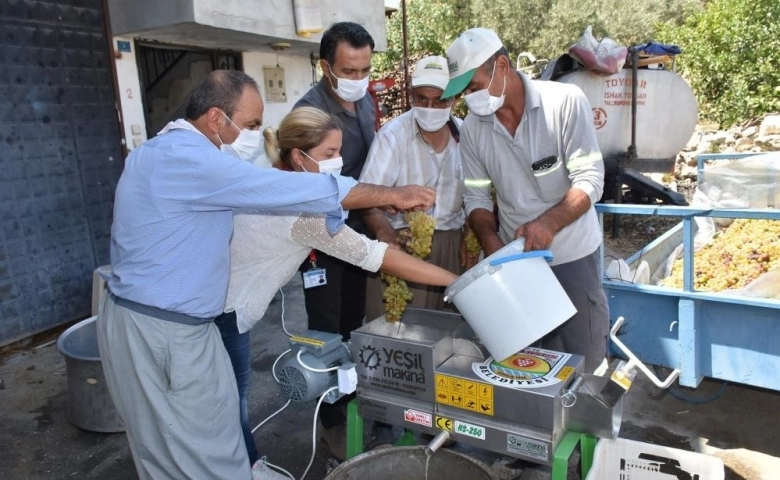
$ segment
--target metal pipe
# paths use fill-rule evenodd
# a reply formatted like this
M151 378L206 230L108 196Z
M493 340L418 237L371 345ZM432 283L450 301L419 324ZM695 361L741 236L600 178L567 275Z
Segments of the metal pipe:
M425 449L426 455L430 457L438 451L450 437L450 433L445 430L441 430L428 444Z
M637 158L636 135L637 95L638 72L639 50L634 46L628 48L628 54L630 57L632 74L631 91L631 143L628 148L624 157L618 158L618 163L616 180L615 203L620 204L623 202L622 188L623 184L622 178L622 174L626 164L631 165ZM612 222L612 238L618 239L620 235L620 216L614 216Z
M576 379L568 390L569 391L575 393L576 393L583 382L584 381L584 377L580 376L576 378Z
M641 371L658 387L662 389L668 388L678 377L680 373L679 368L673 370L666 379L662 381L630 350L624 345L622 341L618 338L617 333L624 322L624 317L620 316L615 322L609 333L609 336L615 346L624 353L629 360L622 370L625 372L629 372L635 368L637 368Z
M636 47L631 47L630 51L632 64L632 81L631 88L632 92L631 115L631 146L629 147L628 158L629 163L633 162L637 158L636 139L636 126L637 104L638 63L639 59L639 52Z
M565 390L565 393L561 397L561 403L564 408L570 408L576 403L577 399L577 395L576 393L584 381L584 376L579 376L574 381L569 389Z
M408 46L407 21L407 15L406 0L401 0L402 14L402 28L403 50L404 77L403 84L404 112L410 110L409 89L409 69Z

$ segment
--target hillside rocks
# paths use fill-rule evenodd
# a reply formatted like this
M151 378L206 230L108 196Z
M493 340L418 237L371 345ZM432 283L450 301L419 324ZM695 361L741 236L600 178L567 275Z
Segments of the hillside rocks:
M699 154L724 153L754 153L780 151L780 112L752 120L725 130L718 130L702 125L698 126L685 148L678 155L673 174L665 173L645 173L647 176L673 190L684 194L689 201L696 188L697 174L697 162Z
M698 155L706 153L735 153L780 151L780 114L770 114L761 119L753 120L726 130L710 130L706 128L699 127L677 159L678 167L677 171L678 175L686 176L692 173L695 177L695 170Z

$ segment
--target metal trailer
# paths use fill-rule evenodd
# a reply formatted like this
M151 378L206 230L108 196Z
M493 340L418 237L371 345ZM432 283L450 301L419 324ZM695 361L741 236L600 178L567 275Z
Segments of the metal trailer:
M780 391L780 300L755 298L719 292L701 292L694 289L693 243L695 230L694 217L736 218L780 220L780 209L703 209L690 207L596 204L601 222L605 213L617 215L629 214L680 217L682 222L626 260L633 269L646 260L653 272L681 243L684 248L684 284L681 290L661 286L641 285L604 278L603 283L608 298L612 323L622 315L626 320L618 336L644 363L682 370L678 381L684 386L696 387L705 376ZM699 159L700 174L705 160L715 160L741 158L747 155L706 155Z

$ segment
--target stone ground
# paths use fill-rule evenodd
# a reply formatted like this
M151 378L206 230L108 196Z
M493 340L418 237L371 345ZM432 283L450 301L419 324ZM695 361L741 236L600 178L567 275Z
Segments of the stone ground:
M70 424L67 418L66 364L54 344L43 342L0 357L0 479L49 480L85 479L133 480L137 478L124 434L103 434L84 431ZM732 384L727 386L720 398L705 404L685 403L641 378L626 396L620 437L715 455L726 463L726 480L767 480L780 478L780 421L777 414L780 393ZM307 465L312 447L312 420L314 402L293 404L258 430L255 435L265 455L274 463L283 466L299 479ZM285 403L269 372L274 359L288 347L279 320L282 310L281 296L277 295L264 321L253 333L253 384L250 401L250 415L258 423ZM456 444L455 449L485 462L499 479L541 480L550 478L550 468L531 465L492 453ZM288 331L303 331L305 320L300 282L296 279L285 287L285 316ZM318 442L316 458L307 479L322 479L333 465L322 444ZM705 380L699 388L685 391L687 396L709 398L722 387L719 381ZM578 479L575 458L571 463L569 479Z

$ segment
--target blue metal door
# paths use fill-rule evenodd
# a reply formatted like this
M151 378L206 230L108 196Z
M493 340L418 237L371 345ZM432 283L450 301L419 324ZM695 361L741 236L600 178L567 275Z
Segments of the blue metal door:
M100 0L0 1L0 167L0 346L52 327L88 316L91 309L91 277L94 267L108 262L108 253L113 195L123 164L121 141L104 16L104 2Z

